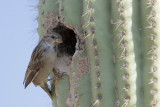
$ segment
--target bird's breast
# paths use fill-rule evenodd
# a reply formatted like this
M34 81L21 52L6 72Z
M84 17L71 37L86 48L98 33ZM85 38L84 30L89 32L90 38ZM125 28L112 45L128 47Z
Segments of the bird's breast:
M49 50L48 48L46 52L45 50L44 57L44 59L46 63L53 63L54 64L57 58L57 54L54 48L50 47L49 46Z

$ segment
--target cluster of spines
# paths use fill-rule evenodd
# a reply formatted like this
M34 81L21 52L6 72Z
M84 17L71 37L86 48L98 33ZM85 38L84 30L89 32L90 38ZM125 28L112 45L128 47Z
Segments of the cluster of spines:
M151 87L149 91L151 92L146 92L146 94L150 94L151 95L150 106L153 107L158 107L159 105L159 99L158 94L159 90L158 86L159 80L158 81L159 76L158 78L159 75L157 74L158 70L159 54L158 56L159 52L157 51L159 51L158 47L159 37L158 33L159 29L158 30L159 23L157 23L159 16L158 18L158 14L159 14L157 9L159 8L158 5L160 6L160 5L159 5L157 0L149 0L144 2L147 2L147 6L148 14L149 14L146 20L147 20L149 26L146 26L146 30L148 30L151 32L147 35L146 35L149 40L150 46L152 46L147 48L150 48L146 56L147 56L148 62L150 62L150 69L145 73L149 73L145 75L151 75L148 77L150 77L147 85L149 86L147 87ZM143 102L146 103L150 103L148 102ZM145 92L145 87L144 90Z
M132 21L131 17L131 13L127 13L133 11L130 11L132 7L132 2L130 1L121 0L117 0L113 2L112 6L115 5L116 5L117 12L114 14L116 14L116 18L113 18L119 20L115 23L115 28L113 32L116 32L114 38L117 39L118 43L114 43L114 45L116 44L115 52L117 58L116 61L117 70L116 68L117 82L117 90L116 90L118 94L117 96L118 98L116 105L117 107L121 105L121 106L125 107L130 105L130 106L135 104L135 96L137 95L130 95L133 93L137 94L136 93L136 91L134 83L136 83L136 68L134 60L135 60L134 52L133 47L132 34L131 27L132 29L130 22ZM128 4L128 5L125 4L129 3ZM117 37L118 35L118 39Z
M102 95L100 90L102 86L102 85L101 81L102 83L101 76L100 67L99 69L100 65L100 62L98 56L97 42L96 39L93 38L93 44L92 42L93 48L93 52L95 59L95 63L94 61L95 65L94 63L95 68L95 72L94 73L96 74L94 74L96 77L96 85L95 83L96 86L95 87L97 91L96 95L97 93L96 97L97 96L96 100L97 99L95 102L95 105L97 101L97 103L101 103L100 102L102 99Z
M125 38L127 35L127 33L124 27L125 21L125 17L123 17L123 12L124 14L125 9L122 2L124 1L121 0L117 0L117 2L119 5L118 12L119 10L120 19L117 24L116 30L118 30L119 26L120 27L122 28L118 36L119 36L119 40L120 39L118 44L122 50L120 58L120 60L124 60L122 67L119 69L123 71L127 70L128 66L128 63L125 59L127 58L128 54L126 49L127 43L125 40ZM131 97L126 96L123 101L125 102L121 105L127 106L129 102L130 98ZM123 74L123 81L127 81L129 79L129 75L127 72ZM125 84L123 90L126 92L128 92L130 88L130 85L129 84Z
M101 78L100 65L99 57L97 56L99 56L98 47L97 48L98 43L95 37L96 35L96 24L94 20L94 12L95 12L94 8L94 4L96 0L85 0L85 11L83 15L82 16L83 19L86 19L84 25L81 27L83 28L85 32L85 36L84 39L87 39L85 40L90 41L88 45L88 49L89 47L91 52L90 54L92 54L93 58L89 57L92 59L90 63L91 63L93 68L92 67L91 75L92 80L93 78L92 83L92 95L93 97L92 106L97 106L101 105L102 95L101 91L102 83L101 79L99 78ZM88 30L85 30L86 29Z

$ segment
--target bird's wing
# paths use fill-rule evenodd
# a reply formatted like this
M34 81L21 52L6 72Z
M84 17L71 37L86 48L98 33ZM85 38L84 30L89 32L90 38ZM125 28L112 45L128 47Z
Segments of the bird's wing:
M42 47L41 42L34 50L32 54L31 59L26 72L23 84L25 84L25 88L31 83L39 72L39 70L43 65L43 52L46 50Z

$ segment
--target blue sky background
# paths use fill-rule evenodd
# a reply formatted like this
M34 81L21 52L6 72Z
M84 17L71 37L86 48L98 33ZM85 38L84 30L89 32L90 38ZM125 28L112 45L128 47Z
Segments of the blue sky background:
M47 95L40 87L36 87L32 84L30 84L25 90L23 85L23 81L27 66L29 62L31 54L35 46L37 45L39 38L36 30L38 25L36 21L34 21L36 18L38 13L36 8L34 7L38 4L38 0L0 0L0 107L52 107L52 103L48 96Z

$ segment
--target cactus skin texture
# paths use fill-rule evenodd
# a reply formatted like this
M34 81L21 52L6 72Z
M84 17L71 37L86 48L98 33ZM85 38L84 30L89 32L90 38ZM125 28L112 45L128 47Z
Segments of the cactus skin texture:
M38 11L39 9L38 24L39 22L38 31L40 38L49 32L56 31L61 34L64 41L67 41L63 49L69 50L70 53L66 51L65 57L60 57L60 60L65 63L57 62L57 68L62 72L66 72L62 77L50 82L53 96L52 101L53 107L160 107L160 80L159 82L160 74L159 69L160 60L159 56L160 54L160 50L158 47L160 44L160 0L39 0ZM72 50L70 47L71 45L75 54L70 54ZM51 78L55 77L55 74L51 74Z

